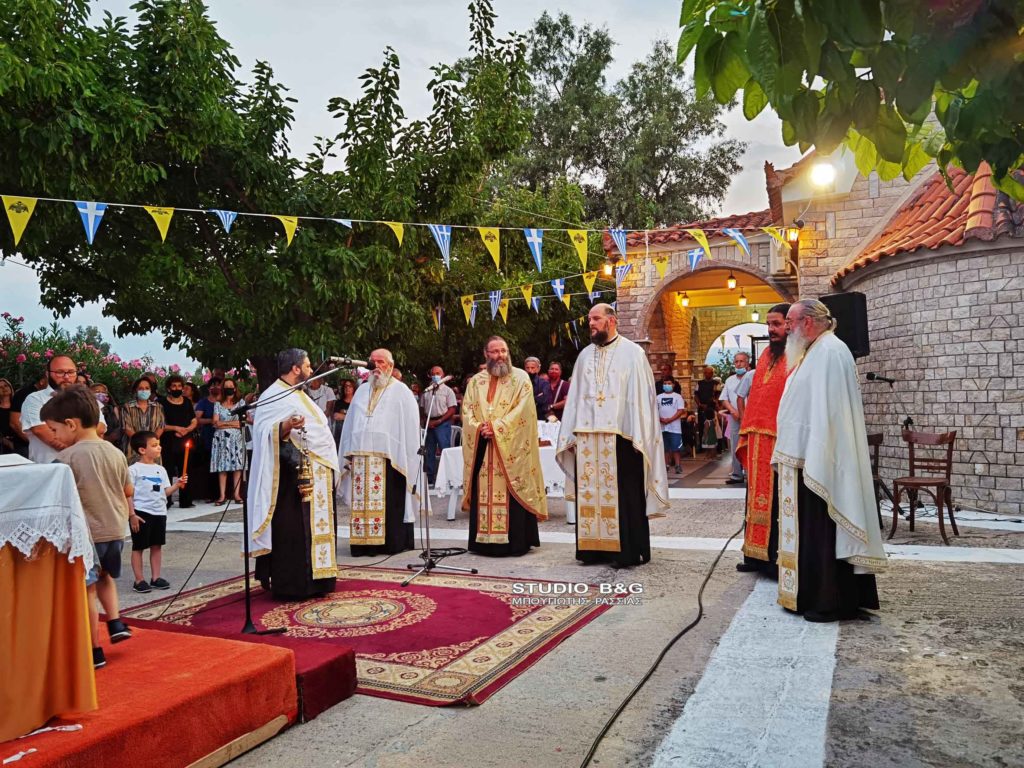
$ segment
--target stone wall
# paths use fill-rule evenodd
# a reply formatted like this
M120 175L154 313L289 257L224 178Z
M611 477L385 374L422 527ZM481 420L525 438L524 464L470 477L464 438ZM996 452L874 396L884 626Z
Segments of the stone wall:
M848 277L842 287L867 294L871 354L859 361L868 432L884 432L879 472L887 480L907 474L907 450L900 436L901 422L910 415L917 430L933 432L958 431L952 478L955 503L1010 515L1024 513L1024 325L1024 242L1005 240L887 258ZM863 375L870 371L898 380L895 387L865 381Z

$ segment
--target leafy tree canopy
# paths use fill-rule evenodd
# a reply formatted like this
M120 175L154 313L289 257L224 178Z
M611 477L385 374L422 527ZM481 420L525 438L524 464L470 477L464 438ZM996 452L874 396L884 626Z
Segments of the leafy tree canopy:
M697 96L712 93L720 103L728 103L742 89L744 114L750 120L768 105L781 117L784 142L829 153L842 143L854 151L858 167L865 176L875 169L883 180L903 174L908 180L934 157L942 171L952 162L973 173L983 160L989 162L999 187L1024 200L1024 187L1010 174L1024 164L1024 40L1024 4L1018 0L951 0L947 2L922 2L918 0L683 0L677 56L681 63L693 53Z

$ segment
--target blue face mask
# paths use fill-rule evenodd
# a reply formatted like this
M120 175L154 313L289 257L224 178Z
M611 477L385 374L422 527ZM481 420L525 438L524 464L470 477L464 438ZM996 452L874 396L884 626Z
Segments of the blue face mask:
M150 397L150 390L138 390L136 393L137 399L143 401L147 401Z
M671 384L663 384L663 391L666 393L671 393L673 390L673 385Z
M740 376L742 376L747 372L747 368L739 367L735 369L735 373Z
M441 375L432 375L431 379L434 384L438 384L441 381L442 377Z

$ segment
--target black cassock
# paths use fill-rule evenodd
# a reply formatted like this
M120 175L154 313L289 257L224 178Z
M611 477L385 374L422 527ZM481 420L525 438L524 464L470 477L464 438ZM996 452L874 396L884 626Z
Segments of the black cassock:
M310 527L310 510L302 503L297 484L298 469L285 461L280 461L279 482L275 508L271 524L271 552L255 558L255 575L263 587L279 598L303 598L333 592L336 580L335 576L315 580L312 576L312 537Z
M618 493L618 515L620 552L589 550L580 550L577 533L576 559L586 564L599 563L611 563L620 567L642 564L650 561L651 555L649 523L646 512L646 496L644 484L644 464L643 455L635 449L630 441L620 436L616 436L616 465ZM577 476L580 476L580 465L577 461Z
M835 558L836 525L828 513L827 503L805 485L802 470L798 476L798 527L799 532L797 612L812 611L822 613L836 613L841 618L853 618L860 608L879 609L876 581L874 574L855 574L852 563Z
M414 523L403 523L405 515L406 491L406 478L392 466L391 460L386 460L385 500L385 542L381 545L360 545L350 544L351 556L377 556L395 554L415 548L415 532Z
M532 546L540 547L538 521L535 515L528 512L509 492L509 522L508 543L476 543L478 525L478 492L477 485L480 471L483 465L489 438L481 436L478 441L471 481L467 491L470 495L469 526L469 536L468 549L473 553L490 556L519 556L527 553Z

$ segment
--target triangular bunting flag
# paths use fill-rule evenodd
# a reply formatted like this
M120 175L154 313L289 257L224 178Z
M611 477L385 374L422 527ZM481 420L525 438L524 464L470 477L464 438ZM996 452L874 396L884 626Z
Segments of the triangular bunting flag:
M555 293L559 300L561 300L564 292L565 287L565 283L564 278L560 278L550 281L550 283Z
M525 300L528 306L532 303L533 288L533 284L521 285L520 289Z
M739 229L733 228L725 228L722 232L732 238L748 257L750 256L750 250L748 241Z
M586 270L587 265L588 247L588 239L586 230L567 230L568 235L575 248L584 270Z
M733 334L733 337L735 341L737 347L741 346L740 345L741 334Z
M611 301L611 305L613 309L613 310L617 311L617 301L613 301L612 303Z
M699 243L703 249L707 257L710 259L712 258L707 238L703 230L699 229L686 229L685 231L691 235L695 241Z
M281 221L285 231L286 237L286 247L290 246L298 223L298 218L294 216L275 215L274 217Z
M398 222L386 221L385 224L392 230L396 237L400 248L401 247L404 234L404 225Z
M592 305L596 300L601 298L603 292L599 291L588 292L588 297Z
M785 244L785 238L779 228L774 226L769 226L767 227L762 227L761 230L768 234L780 244Z
M623 229L608 229L608 232L621 254L623 259L627 258L626 252L627 248L627 232Z
M479 227L478 231L485 246L494 261L496 268L500 270L500 229L493 227Z
M92 245L106 209L107 205L104 203L89 201L76 201L76 207L80 214L86 234L88 244Z
M463 295L460 300L467 324L469 324L471 312L475 304L473 295Z
M509 298L502 298L498 306L498 310L502 317L503 320L507 325L508 315Z
M490 291L489 296L492 320L496 317L499 305L502 299L502 292L499 288L499 290Z
M557 331L552 331L550 337L551 347L557 347L558 343Z
M571 300L571 296L568 294L564 294L562 297L562 301L567 309L570 309Z
M450 225L441 225L429 224L428 227L433 235L441 252L446 269L450 269L450 258L451 236L452 229Z
M629 262L615 266L615 272L616 290L620 287L622 282L626 276L632 269L633 264Z
M37 198L6 196L1 196L13 233L15 246L17 246L37 203Z
M540 297L533 296L531 302L532 307L536 313L540 314Z
M584 285L588 293L593 292L593 287L597 277L597 271L583 273L582 277Z
M149 206L143 206L153 219L160 233L162 242L165 242L170 222L174 212L174 208L168 208Z
M232 226L238 215L236 212L219 209L210 209L209 212L217 216L221 223L226 233L230 233Z
M338 218L332 218L331 220L341 225L351 229L352 227L352 221L348 219Z
M660 253L653 258L653 262L658 274L659 279L664 279L670 260L669 255L665 253Z
M475 323L477 312L477 305L475 301L472 306L469 318L469 322L472 327L475 327Z
M534 229L526 228L524 231L528 246L533 257L538 272L542 272L542 253L543 229Z
M435 330L440 331L441 327L442 319L443 307L438 306L433 309L432 314L432 319L435 326Z
M703 250L698 248L688 250L687 254L689 266L691 271L695 270L703 256Z

